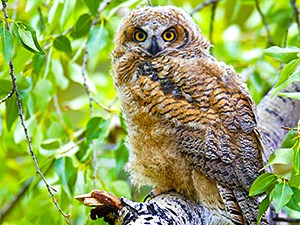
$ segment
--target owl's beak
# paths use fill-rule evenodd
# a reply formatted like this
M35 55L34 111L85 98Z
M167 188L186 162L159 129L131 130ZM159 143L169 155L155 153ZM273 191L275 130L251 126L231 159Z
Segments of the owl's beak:
M153 56L160 52L162 50L159 45L157 41L157 40L156 36L152 36L151 40L151 44L149 50L148 48L148 52L152 54Z

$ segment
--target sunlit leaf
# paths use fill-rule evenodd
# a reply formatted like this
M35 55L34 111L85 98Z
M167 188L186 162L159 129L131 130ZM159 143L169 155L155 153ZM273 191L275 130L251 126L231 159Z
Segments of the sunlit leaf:
M278 213L290 200L293 194L293 190L287 184L283 183L279 183L275 185L274 193L273 191L272 193L272 197L276 213Z
M64 76L64 72L62 64L60 60L52 59L51 70L55 78L55 82L58 87L63 90L64 90L68 87L69 83L69 80Z
M42 49L37 40L36 33L34 29L28 25L24 24L20 25L17 25L17 32L16 32L18 39L19 37L20 42L23 46L25 48L30 51L34 53L45 54L44 50Z
M277 182L277 176L272 173L265 173L261 175L260 175L254 182L251 187L249 193L250 196L254 196L265 192L268 188L270 186L276 182Z
M295 150L293 164L293 168L295 172L296 176L297 175L300 173L300 147L299 144Z
M2 46L2 50L4 57L6 63L8 64L12 57L13 53L13 38L10 32L7 30L4 22L0 21L0 34Z
M37 82L33 90L33 93L35 97L35 102L40 112L44 112L46 109L53 96L53 91L54 91L52 83L48 80L46 80L42 79Z
M280 96L290 98L296 100L300 100L300 92L282 92L284 93L279 93L278 96Z
M300 49L295 47L291 48L292 47L282 48L281 48L277 46L273 46L265 50L264 51L265 54L274 58L284 63L288 63L293 60L298 58L297 54L299 53Z
M277 93L285 88L290 84L297 81L300 81L300 71L295 72L293 75L292 75L284 82L280 85L275 88L273 88L271 92L271 96L273 96Z
M278 80L274 87L275 88L283 84L295 70L297 67L300 61L300 57L299 59L295 59L290 62L283 68L281 72Z
M62 13L60 19L60 26L61 30L65 25L66 23L70 18L70 16L73 11L76 4L75 5L74 0L65 0L63 3L63 8Z
M89 34L87 42L87 49L90 57L94 57L106 46L108 39L108 33L106 29L102 26L100 27L98 27L92 30Z
M276 164L287 164L292 163L294 154L294 150L291 148L281 148L277 150L270 156L270 157L267 164L266 164L264 168L265 168L271 165Z

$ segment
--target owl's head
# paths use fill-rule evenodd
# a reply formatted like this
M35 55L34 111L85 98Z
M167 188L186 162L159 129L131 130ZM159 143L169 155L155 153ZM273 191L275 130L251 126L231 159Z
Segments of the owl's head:
M140 8L131 12L124 18L122 23L120 26L115 38L115 52L119 52L121 54L127 51L133 52L144 53L144 55L151 57L159 55L168 54L175 51L183 51L186 49L200 48L204 51L208 50L210 45L207 39L204 37L199 28L193 20L187 13L180 9L172 6L160 6L156 7L146 7Z

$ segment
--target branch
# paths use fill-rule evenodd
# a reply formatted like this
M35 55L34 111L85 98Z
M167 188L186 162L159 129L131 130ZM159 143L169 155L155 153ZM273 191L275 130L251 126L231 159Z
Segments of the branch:
M60 207L54 196L53 192L57 191L49 185L46 179L40 169L35 155L32 149L31 141L26 124L25 124L22 106L21 99L16 82L16 78L14 74L14 66L12 60L10 60L9 64L10 70L10 74L12 82L13 90L16 96L17 100L17 105L20 121L24 131L27 141L29 152L34 162L36 168L36 172L39 174L45 185L52 199L52 200L59 211L64 217L68 225L69 224L70 224L68 217L70 217L64 213ZM3 6L2 10L5 18L8 18L7 11L7 7L6 0L2 0L2 6ZM6 27L10 32L10 29L8 25L8 23L6 23Z
M209 39L212 45L213 45L214 41L213 43L213 39L212 35L214 30L214 24L215 14L218 2L218 0L215 0L212 4L212 10L210 24Z
M271 36L269 28L269 25L264 15L261 10L259 3L259 0L255 0L256 7L258 11L258 12L260 15L262 20L267 33L268 43L270 45L274 45L274 43Z
M206 1L200 4L195 8L193 10L190 14L191 16L197 12L203 9L203 8L212 4L215 4L219 1L217 0L206 0Z
M94 113L94 109L92 103L95 102L96 102L94 97L93 97L89 87L87 83L87 78L85 74L86 69L88 62L88 54L87 47L87 43L86 41L85 48L84 47L85 51L83 58L83 62L81 68L81 72L83 79L83 84L86 92L88 96L89 100L90 116L93 117ZM99 14L101 14L104 10L110 3L110 0L107 0L98 8L97 13L93 21L90 29L93 29L95 25L96 25L99 18ZM107 108L105 107L101 107L106 111L107 111ZM98 102L96 103L100 106L102 106L102 104L98 104Z

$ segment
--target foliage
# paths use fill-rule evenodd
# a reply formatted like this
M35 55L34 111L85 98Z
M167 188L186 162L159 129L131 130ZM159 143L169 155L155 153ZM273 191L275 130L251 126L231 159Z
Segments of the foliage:
M147 1L135 0L102 1L98 0L45 0L31 0L29 1L8 1L7 18L0 16L0 35L2 52L0 56L0 99L4 99L12 89L9 63L13 62L17 88L20 94L24 118L31 140L33 150L42 171L51 186L57 190L55 197L64 212L69 213L72 224L105 224L101 221L93 222L87 218L89 210L74 199L74 195L91 191L94 187L111 192L119 196L141 199L144 194L136 194L135 188L130 186L127 175L123 170L128 154L124 142L126 132L110 76L110 59L109 55L113 48L113 36L121 19L128 10L143 5L147 5ZM284 64L274 90L274 95L291 82L299 80L299 72L296 68L299 63L299 33L294 17L293 6L286 0L259 1L270 32L269 38L254 0L225 0L219 2L216 9L214 21L211 21L211 7L208 6L192 15L207 37L211 36L213 43L212 52L216 58L234 66L248 84L253 99L258 103L276 81L280 65ZM6 224L65 224L65 221L53 204L44 184L36 173L36 169L28 151L28 144L18 117L17 96L13 94L0 104L0 184L1 223ZM267 196L260 207L263 213L272 199L277 211L284 206L299 211L299 159L299 131L291 131L283 145L271 158L268 165L276 163L292 164L292 173L284 177L274 174L262 175L253 186L252 194L267 192ZM197 7L197 0L152 1L155 5L160 4L176 5L190 12ZM299 93L278 93L283 96L299 99ZM15 197L16 203L9 206ZM269 48L271 38L273 47ZM11 29L6 29L6 22Z

